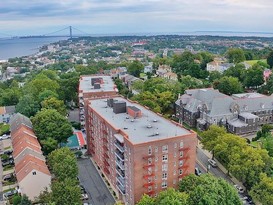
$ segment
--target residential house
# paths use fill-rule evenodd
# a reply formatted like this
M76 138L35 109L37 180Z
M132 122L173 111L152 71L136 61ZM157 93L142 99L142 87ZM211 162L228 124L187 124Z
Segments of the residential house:
M264 124L273 123L273 95L267 96L257 93L252 93L234 94L231 96L226 95L212 88L207 88L205 89L196 89L186 90L184 95L180 96L176 103L176 115L181 123L185 123L192 127L196 127L201 130L206 130L211 124L221 125L226 127L228 131L237 134L245 134L257 131L258 127Z
M15 106L6 106L4 107L0 107L0 123L9 123L11 117L14 115L15 111Z
M225 63L221 61L214 60L214 61L207 63L207 65L206 70L210 72L214 71L218 71L218 72L222 73L229 68L235 65L232 63Z
M11 138L13 150L13 156L15 164L15 173L18 183L18 192L26 195L32 200L39 196L42 191L46 188L50 191L51 175L47 166L45 158L42 152L41 147L32 129L32 125L30 119L17 112L12 118L10 122L11 128Z

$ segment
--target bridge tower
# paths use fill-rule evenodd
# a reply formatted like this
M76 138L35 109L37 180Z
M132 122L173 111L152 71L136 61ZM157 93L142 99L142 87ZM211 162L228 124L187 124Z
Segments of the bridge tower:
M71 39L72 37L72 26L69 26L70 36Z

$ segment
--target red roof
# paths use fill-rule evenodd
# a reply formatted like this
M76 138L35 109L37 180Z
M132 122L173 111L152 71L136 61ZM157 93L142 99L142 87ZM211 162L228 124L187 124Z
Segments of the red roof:
M80 146L82 146L86 145L86 142L83 136L82 132L78 131L77 132L73 132L77 135L78 141Z

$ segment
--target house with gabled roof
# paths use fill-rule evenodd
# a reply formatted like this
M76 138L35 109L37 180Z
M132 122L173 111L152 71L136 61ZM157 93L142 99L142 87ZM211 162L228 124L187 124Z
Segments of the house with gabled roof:
M212 88L206 88L204 89L194 89L186 90L184 94L176 101L176 115L181 123L185 123L192 127L196 127L201 130L204 130L213 124L225 126L230 133L243 134L254 132L258 130L260 125L273 123L273 95L268 96L257 93L250 93L234 94L231 96L226 95Z
M43 155L40 144L32 129L32 124L29 118L23 115L18 113L11 120L11 136L13 151L13 156L15 164L15 174L19 185L18 192L26 195L32 200L39 196L42 191L46 189L50 190L51 179L51 175L47 166L45 158Z

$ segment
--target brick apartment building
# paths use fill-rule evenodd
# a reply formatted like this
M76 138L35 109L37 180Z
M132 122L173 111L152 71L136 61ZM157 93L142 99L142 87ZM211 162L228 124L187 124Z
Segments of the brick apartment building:
M120 97L109 98L108 96L101 96L102 98L95 98L87 100L85 103L87 142L88 151L99 168L102 171L116 193L126 204L134 204L138 202L144 193L155 197L160 191L164 190L168 187L177 187L180 180L185 176L194 172L195 167L197 139L195 132L186 129L177 123L170 121L142 106L136 103Z
M85 76L80 76L79 85L79 91L78 98L79 96L80 117L81 125L85 127L85 118L86 114L84 111L85 105L87 105L88 101L88 99L94 99L104 97L109 97L117 95L118 91L118 90L111 77L112 76L104 75L87 75Z

